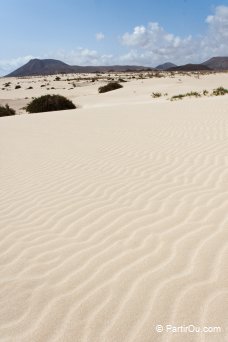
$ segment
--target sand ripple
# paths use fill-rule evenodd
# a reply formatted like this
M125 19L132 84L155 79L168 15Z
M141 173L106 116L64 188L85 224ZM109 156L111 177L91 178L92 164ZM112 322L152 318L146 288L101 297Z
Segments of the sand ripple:
M113 107L89 108L71 112L19 117L1 120L0 135L1 142L0 257L0 340L4 342L41 342L45 341L90 342L227 341L228 309L228 156L228 123L227 100L222 99L219 107L216 99L212 101L191 101L191 107L185 103L137 104L118 111ZM221 326L222 334L184 334L156 333L155 324L210 326Z

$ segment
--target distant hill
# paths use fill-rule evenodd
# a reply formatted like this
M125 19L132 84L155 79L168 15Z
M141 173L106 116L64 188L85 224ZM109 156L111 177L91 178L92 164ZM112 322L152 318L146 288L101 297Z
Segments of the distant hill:
M177 67L177 65L170 62L166 62L166 63L158 65L155 69L164 71L168 70L168 69L173 67Z
M13 77L27 76L42 75L54 74L63 73L70 73L74 72L72 67L69 65L60 61L52 59L46 59L42 60L38 59L33 59L21 67L14 71L8 75L6 76Z
M185 64L187 65L183 65L169 68L168 71L211 71L212 69L205 65L201 64Z
M135 71L152 70L154 69L146 67L140 66L127 66L129 65L123 66L119 65L109 66L72 66L65 63L61 61L53 59L42 59L44 60L37 59L33 59L21 67L7 75L7 77L20 77L27 76L44 75L61 74L78 73L109 72L114 71L118 72L123 71Z
M217 70L228 70L228 57L214 57L202 63L202 65L205 65L212 69Z

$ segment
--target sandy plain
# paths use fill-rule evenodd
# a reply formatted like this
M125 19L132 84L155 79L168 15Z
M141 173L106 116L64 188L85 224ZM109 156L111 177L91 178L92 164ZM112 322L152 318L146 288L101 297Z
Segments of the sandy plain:
M90 81L95 75L61 75L61 81L55 81L56 76L0 79L0 100L0 104L7 103L22 115L0 118L0 190L0 342L119 342L228 341L228 96L205 96L170 102L171 96L192 91L211 90L220 86L227 87L228 73L201 75L176 74L158 78L128 73L124 74L97 75L98 80ZM73 110L35 114L24 114L23 107L34 97L48 93L61 94L71 99L78 108ZM209 333L169 332L166 326L220 327L220 331ZM122 89L98 95L98 87L111 78L120 78L127 80ZM156 99L150 95L154 92L161 92L162 96ZM163 332L156 332L156 325L163 325ZM15 89L15 84L21 84L21 89ZM12 83L5 88L7 81Z

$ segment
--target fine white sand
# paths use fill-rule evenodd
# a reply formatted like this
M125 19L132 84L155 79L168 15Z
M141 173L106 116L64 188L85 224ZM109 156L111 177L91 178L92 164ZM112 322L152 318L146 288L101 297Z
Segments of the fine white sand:
M98 94L97 88L106 81L86 82L80 81L74 89L62 89L66 81L54 82L54 75L46 78L58 88L49 92L64 94L80 107L74 110L0 118L0 272L0 342L119 342L228 341L228 113L228 96L192 98L171 102L168 98L175 94L227 86L227 73L202 76L180 76L140 80L132 79L123 84L124 88L105 94ZM9 90L0 91L0 103L8 103L23 113L22 107L34 96L48 93L46 89L40 88L43 78L0 79L0 89L5 82L12 82ZM182 333L156 332L155 325L222 327L220 333ZM158 91L169 94L157 99L151 98L151 93ZM13 89L17 81L22 85L22 89ZM25 90L30 82L35 89Z

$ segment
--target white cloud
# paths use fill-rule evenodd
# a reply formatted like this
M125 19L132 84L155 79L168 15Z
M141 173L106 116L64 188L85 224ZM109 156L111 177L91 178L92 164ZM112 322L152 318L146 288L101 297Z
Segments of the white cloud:
M59 51L58 53L54 53L55 58L54 56L53 58L59 59L71 65L106 65L110 64L111 61L113 57L113 55L109 54L100 54L95 50L91 50L87 48L81 48L81 47L76 49L69 52L70 51Z
M5 59L3 60L0 59L0 75L4 75L17 68L28 62L30 59L35 58L35 57L31 55L27 55L29 56L26 56L15 58L10 59L6 60Z
M228 54L228 6L218 6L215 10L215 11L214 15L211 15L207 17L205 21L208 25L208 31L206 36L202 38L201 43L201 48L204 49L209 52L211 51L211 54L221 55L224 54Z
M122 56L120 60L131 63L136 63L140 62L141 64L150 65L167 61L172 61L178 64L192 62L200 62L213 56L228 54L228 6L217 6L213 15L209 15L205 21L208 26L205 35L193 38L192 36L180 37L175 35L170 32L166 32L164 28L157 22L152 22L145 26L136 26L131 33L125 33L122 37L122 44L132 49L129 52Z
M105 37L105 35L101 32L97 33L96 34L96 40L99 41L103 40Z
M182 44L189 41L192 37L189 37L182 39L179 37L165 31L163 27L156 22L150 22L147 27L143 26L138 26L134 28L133 33L129 34L130 33L125 33L122 38L123 44L129 46L133 46L146 49L156 49L156 50L160 49L178 47Z

